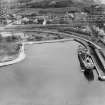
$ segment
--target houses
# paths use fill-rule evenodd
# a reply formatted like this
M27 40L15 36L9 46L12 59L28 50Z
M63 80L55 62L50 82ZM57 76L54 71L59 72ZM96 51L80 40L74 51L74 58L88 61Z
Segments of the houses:
M39 10L39 12L37 13L33 11L31 12L26 12L10 14L9 15L6 19L6 24L11 24L9 23L17 25L20 24L18 25L31 24L39 24L43 25L50 24L69 24L73 25L71 24L76 24L76 23L81 25L82 23L86 21L86 18L87 14L83 12L82 12L76 8L74 7L69 7L71 8L57 9L58 10L54 9L55 10L49 9Z

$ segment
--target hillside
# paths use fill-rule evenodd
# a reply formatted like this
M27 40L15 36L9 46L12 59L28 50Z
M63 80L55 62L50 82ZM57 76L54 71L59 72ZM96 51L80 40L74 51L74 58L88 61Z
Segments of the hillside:
M44 0L35 2L37 1L35 0L36 1L30 0L19 0L19 4L18 2L19 5L17 7L20 8L55 8L70 7L72 6L77 7L82 7L87 6L92 4L96 4L91 0L87 0L80 2L76 0ZM13 7L12 5L12 8L16 8L16 7L16 6Z
M70 7L68 8L72 8L77 11L81 11L84 7L88 7L93 4L95 3L93 2L87 2L89 1L81 2L76 2L76 0L45 0L34 2L36 1L31 0L27 0L27 2L24 1L26 0L20 0L20 1L19 5L15 5L10 8L13 10L9 12L12 12L13 11L14 14L14 11L20 13L25 11L25 12L29 11L31 14L32 11L36 12L40 9L41 10L42 8L43 11L47 11L45 10L49 11L49 9L52 13L52 11L56 12L60 11L58 12L62 12L62 10L65 11L65 8Z

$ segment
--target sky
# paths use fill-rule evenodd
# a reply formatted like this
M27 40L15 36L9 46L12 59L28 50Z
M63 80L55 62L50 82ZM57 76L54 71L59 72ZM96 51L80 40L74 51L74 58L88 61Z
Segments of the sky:
M99 0L100 2L105 4L105 0Z

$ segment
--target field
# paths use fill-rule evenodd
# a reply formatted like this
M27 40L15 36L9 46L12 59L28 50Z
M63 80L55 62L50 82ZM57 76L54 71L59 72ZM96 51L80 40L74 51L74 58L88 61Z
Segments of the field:
M18 55L20 50L21 44L14 42L10 42L3 40L0 42L0 62L3 62L15 59Z

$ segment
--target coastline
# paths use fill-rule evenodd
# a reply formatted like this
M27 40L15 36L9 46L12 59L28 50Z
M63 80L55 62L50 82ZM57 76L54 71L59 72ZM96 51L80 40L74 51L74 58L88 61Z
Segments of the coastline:
M84 44L82 45L87 46L87 44L83 42L91 43L89 44L91 44L96 47L96 48L101 49L99 46L88 40L83 38L78 37L74 35L71 35L71 38L67 39L61 39L53 40L39 41L35 41L37 42L32 41L28 42L30 41L24 42L23 41L22 46L19 54L17 58L13 60L1 63L0 64L0 68L2 66L6 66L14 64L19 62L25 59L26 56L24 50L24 45L28 45L29 43L29 45L34 44L38 44L51 43L59 43L57 42L61 43L62 42L73 41L73 40L80 43L80 44ZM63 33L64 34L68 35L69 34Z
M25 59L26 55L24 51L24 45L28 45L29 43L29 45L34 44L38 44L51 43L56 43L61 42L59 43L63 42L72 41L75 39L73 38L69 38L71 39L62 39L56 40L52 40L48 41L50 40L45 41L31 42L23 42L20 52L17 58L13 60L1 63L0 62L0 67L5 66L11 65L19 62Z
M24 44L23 44L19 54L17 58L13 60L1 63L0 64L0 68L2 66L6 66L14 64L19 62L25 59L26 56L24 52Z

